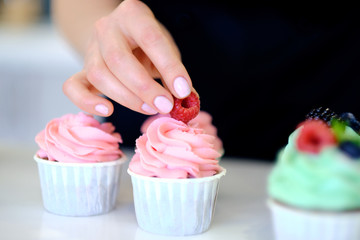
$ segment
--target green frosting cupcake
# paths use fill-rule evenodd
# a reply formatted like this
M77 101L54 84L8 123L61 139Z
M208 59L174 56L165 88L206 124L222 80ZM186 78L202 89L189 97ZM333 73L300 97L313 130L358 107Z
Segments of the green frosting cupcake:
M360 150L360 136L351 128L347 126L333 127L327 127L334 138L334 142L327 143L323 145L318 146L317 150L313 152L309 151L303 144L318 144L322 141L313 136L317 134L318 128L313 128L311 133L301 130L306 126L302 125L292 133L289 137L288 143L285 148L281 149L278 154L276 163L269 177L268 186L269 195L272 199L288 205L304 209L326 211L344 211L360 209L360 157L351 156L339 146L346 141L353 143ZM312 136L299 136L302 134L307 134ZM321 132L317 137L324 135Z

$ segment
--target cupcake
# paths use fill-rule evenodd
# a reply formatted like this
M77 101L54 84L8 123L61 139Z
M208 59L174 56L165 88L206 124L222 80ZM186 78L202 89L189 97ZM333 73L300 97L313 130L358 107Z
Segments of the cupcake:
M274 168L270 174L268 184L269 199L268 204L271 209L276 240L298 240L302 239L313 240L328 240L332 239L341 240L351 240L360 239L360 138L359 134L360 124L351 113L337 114L328 109L324 111L320 108L311 112L307 117L289 137L287 145L279 151Z
M181 121L168 117L161 117L152 121L141 136L137 139L135 153L129 164L128 172L131 177L133 188L134 201L137 221L139 226L146 231L159 234L181 236L198 234L207 230L211 223L214 213L220 178L225 175L226 170L219 165L217 159L221 154L214 149L215 137L204 133L204 129L192 127Z
M67 114L59 118L51 120L41 132L36 135L35 140L40 149L37 152L34 157L38 167L40 180L43 203L46 210L52 213L67 216L87 216L103 214L112 210L115 206L120 178L121 168L126 159L124 154L119 148L122 139L119 133L114 132L115 128L111 123L101 123L90 115L81 112L77 114Z
M192 127L199 128L203 129L206 134L209 134L214 136L215 138L214 143L214 147L220 154L219 160L224 154L224 150L222 141L219 137L217 133L217 128L213 125L212 121L212 117L209 112L204 111L200 111L197 116L188 122L188 125ZM141 133L145 133L147 128L151 122L160 117L170 117L170 114L158 114L149 117L145 120L140 129Z

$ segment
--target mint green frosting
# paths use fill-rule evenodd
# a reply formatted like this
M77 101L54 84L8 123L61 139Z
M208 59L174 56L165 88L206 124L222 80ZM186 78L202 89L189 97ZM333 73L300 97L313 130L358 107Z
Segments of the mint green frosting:
M289 141L285 148L281 149L278 154L276 163L269 177L268 186L269 195L274 199L289 205L301 208L314 210L337 211L360 209L360 159L351 159L336 146L326 147L318 154L311 154L298 151L296 147L296 139L300 129L296 129L289 137ZM360 136L347 126L345 132L345 137L356 138L360 140Z

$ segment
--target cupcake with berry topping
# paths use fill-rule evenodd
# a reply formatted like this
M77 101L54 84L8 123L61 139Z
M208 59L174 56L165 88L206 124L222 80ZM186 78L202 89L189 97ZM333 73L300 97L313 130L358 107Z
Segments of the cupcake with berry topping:
M211 114L205 111L200 111L196 117L192 119L188 122L188 125L195 128L200 128L204 130L204 133L209 134L215 137L214 143L214 147L220 154L219 160L224 154L224 149L222 140L219 137L217 133L217 129L215 125L214 126L212 122L212 118ZM170 114L157 114L147 118L143 123L140 129L141 133L145 133L147 129L151 122L158 118L163 117L170 117Z
M158 234L179 236L199 234L209 229L214 213L220 180L225 174L226 170L218 164L219 152L214 149L215 136L204 133L203 129L189 126L188 122L199 113L199 102L192 94L189 98L195 98L195 104L184 108L197 108L193 110L181 109L181 117L177 118L176 110L172 111L171 117L161 117L151 121L145 132L136 140L136 147L135 154L131 160L128 171L132 180L134 200L137 222L143 230Z
M324 110L320 108L313 111L307 115L307 119L299 125L297 129L289 136L288 144L279 151L275 165L269 177L268 186L269 199L268 203L272 213L274 229L277 240L300 239L314 240L321 239L354 240L360 238L360 148L359 123L351 113L337 114L328 109Z
M40 148L35 155L34 158L37 163L39 172L42 196L45 209L52 213L68 216L87 216L103 214L112 210L115 206L118 193L118 189L120 178L121 168L126 159L124 153L119 149L119 145L122 141L120 134L115 131L115 127L110 123L101 123L92 116L81 112L77 114L67 114L61 117L51 120L46 126L34 139Z

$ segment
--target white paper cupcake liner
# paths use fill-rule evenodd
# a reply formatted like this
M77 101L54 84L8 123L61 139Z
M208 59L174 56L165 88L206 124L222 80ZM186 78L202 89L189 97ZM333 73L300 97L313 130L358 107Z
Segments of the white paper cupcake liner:
M133 188L134 201L136 216L138 224L143 230L154 233L166 235L181 236L198 234L207 230L211 223L215 208L219 185L220 178L225 175L226 171L224 168L220 173L210 177L189 179L170 179L146 177L133 173L128 168L128 172L131 176Z
M67 216L87 216L103 214L112 210L115 206L118 193L118 188L120 181L120 177L122 165L126 160L125 156L118 160L109 162L97 163L66 163L47 161L34 156L35 161L37 162L39 173L42 196L43 202L45 209L52 213Z
M284 206L273 201L274 200L269 200L268 205L271 210L272 214L274 233L277 240L353 240L360 240L360 211L354 211L334 213L327 212L305 211Z

